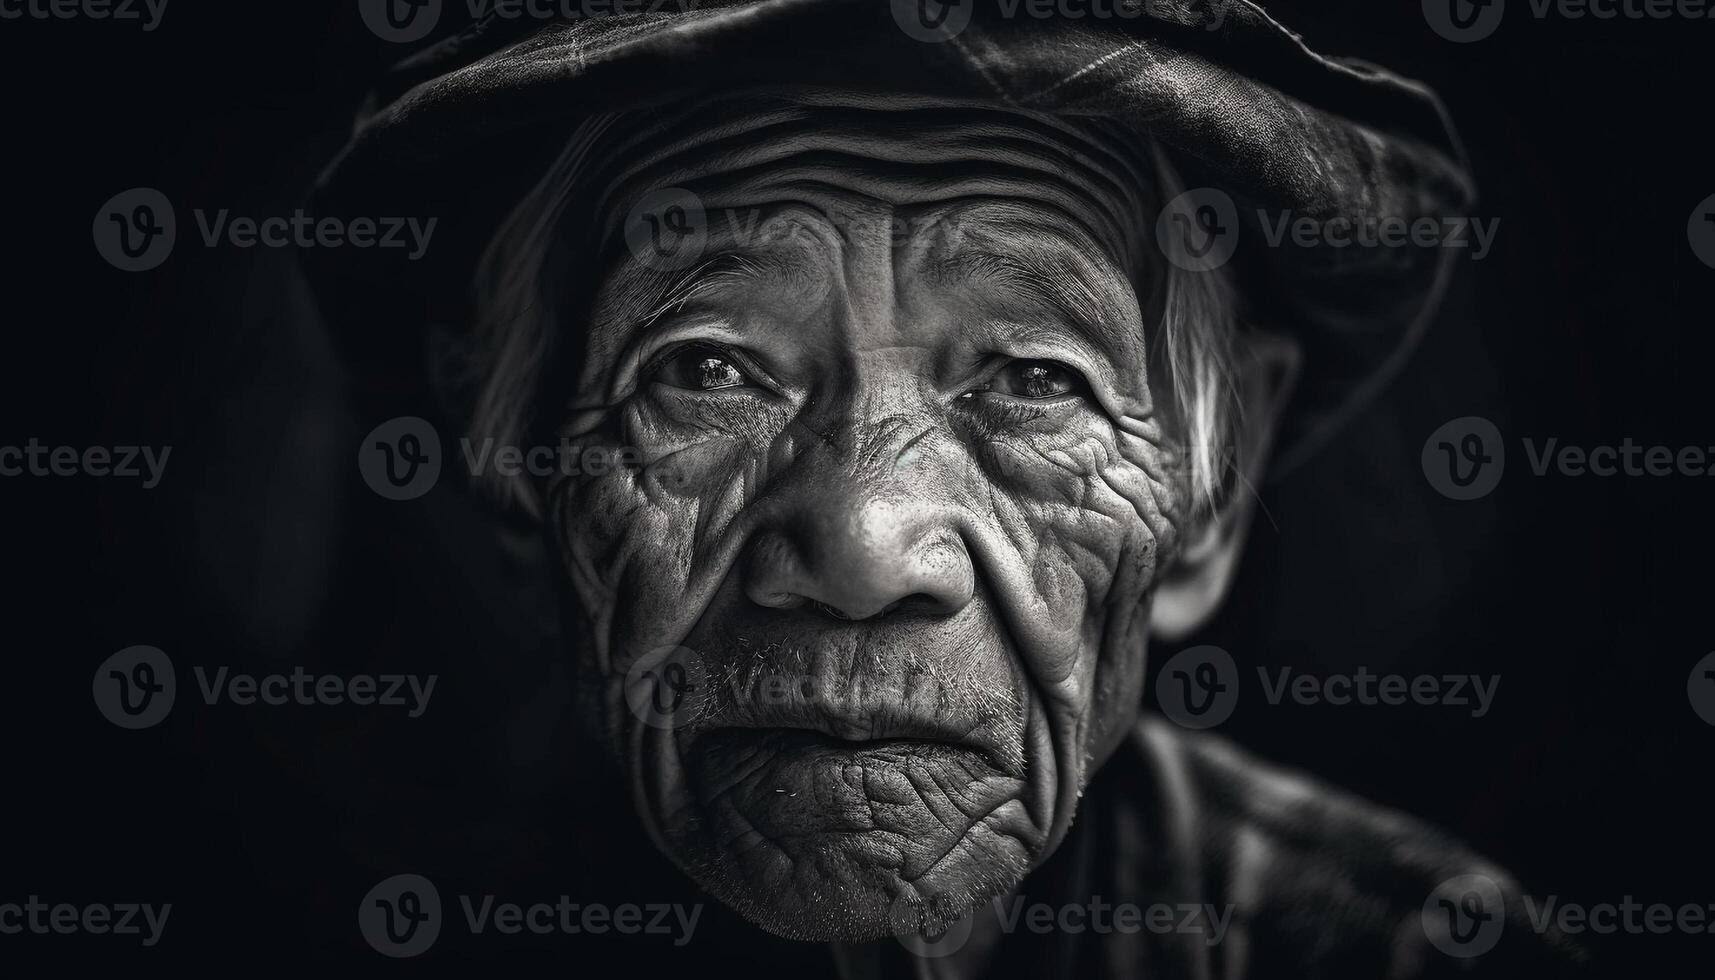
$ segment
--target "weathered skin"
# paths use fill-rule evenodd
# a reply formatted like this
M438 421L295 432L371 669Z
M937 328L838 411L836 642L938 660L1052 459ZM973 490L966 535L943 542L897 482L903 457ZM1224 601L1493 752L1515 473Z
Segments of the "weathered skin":
M1016 885L1067 833L1082 786L1135 720L1143 676L1149 595L1180 534L1173 451L1148 381L1152 269L1136 235L1150 177L1135 153L1099 136L1022 114L829 100L810 108L737 110L695 130L668 127L615 153L628 167L603 200L612 237L641 194L664 185L692 189L709 210L708 264L659 273L623 253L601 284L584 337L580 387L562 432L576 444L637 447L644 467L569 478L551 488L552 523L588 629L578 642L586 683L599 685L604 732L630 773L640 814L662 847L708 888L772 932L804 939L870 939L909 924L933 929ZM656 683L672 647L695 651L692 691L664 725L633 711L637 683Z

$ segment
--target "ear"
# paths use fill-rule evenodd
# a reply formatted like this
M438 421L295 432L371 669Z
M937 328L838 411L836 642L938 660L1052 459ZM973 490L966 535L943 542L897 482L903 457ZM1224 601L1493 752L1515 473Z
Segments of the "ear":
M1250 336L1235 376L1238 415L1230 458L1238 468L1233 488L1219 510L1191 529L1156 589L1151 608L1151 634L1169 642L1179 642L1207 623L1219 608L1233 578L1257 502L1257 488L1266 469L1279 421L1296 383L1302 354L1296 341L1286 337L1259 334Z

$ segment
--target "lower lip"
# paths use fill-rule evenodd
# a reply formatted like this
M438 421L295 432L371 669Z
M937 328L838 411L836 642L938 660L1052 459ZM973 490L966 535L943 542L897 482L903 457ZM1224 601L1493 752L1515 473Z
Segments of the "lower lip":
M732 728L714 731L696 740L689 753L694 768L715 762L715 772L739 759L746 768L754 766L751 785L771 787L777 795L788 797L834 782L846 782L853 766L878 769L923 769L945 771L952 780L962 776L973 780L1000 775L984 752L952 742L917 738L891 738L856 741L840 739L812 730L771 728Z
M1015 781L1002 777L983 752L953 742L909 738L847 741L809 730L729 728L710 732L688 747L688 766L698 797L743 812L747 826L773 838L835 833L854 847L871 846L860 841L867 831L888 830L901 834L928 817L906 818L924 807L920 785L963 786L965 795L974 799L1013 789ZM877 823L876 807L897 809L901 813Z

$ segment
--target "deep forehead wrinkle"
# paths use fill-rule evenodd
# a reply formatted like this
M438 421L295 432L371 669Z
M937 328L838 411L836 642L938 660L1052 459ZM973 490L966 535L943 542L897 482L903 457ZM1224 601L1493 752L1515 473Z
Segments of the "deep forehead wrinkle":
M954 105L918 97L792 92L710 100L670 111L628 118L601 137L585 177L586 194L607 204L594 230L605 247L616 243L630 206L654 189L683 186L700 194L711 208L744 204L744 197L799 184L813 198L817 184L832 175L885 203L911 204L915 183L932 179L946 196L1015 192L1031 185L1044 198L1064 197L1071 219L1088 223L1093 234L1133 252L1155 192L1150 150L1135 138L1098 123L979 105ZM1079 199L1098 199L1099 207L1082 207Z
M931 247L924 252L920 267L932 285L976 284L994 305L1012 308L1044 305L1052 309L1060 323L1077 329L1101 352L1116 360L1141 355L1142 347L1134 288L1142 290L1141 280L1157 273L1151 268L1137 268L1138 260L1109 255L1110 262L1100 262L1091 253L1092 243L1027 208L1006 207L999 214L965 222L946 247ZM1114 275L1115 263L1132 265L1129 278Z
M996 286L989 302L1016 314L1021 326L1052 319L1079 332L1101 355L1136 360L1142 348L1133 281L1149 278L1152 252L1142 247L1144 202L1154 198L1154 173L1147 149L1098 127L1009 110L954 108L928 100L853 100L828 96L807 105L777 94L761 99L727 99L691 110L619 124L605 134L581 193L600 200L594 227L606 246L608 273L587 349L598 361L629 344L642 328L719 295L790 294L809 309L833 288L831 259L847 233L837 215L884 222L944 221L954 234L895 238L896 266L915 263L930 281L953 286L959 279ZM664 185L691 189L703 202L708 220L707 256L687 270L658 270L635 260L623 246L623 227L631 204ZM810 234L775 237L757 230L795 212Z

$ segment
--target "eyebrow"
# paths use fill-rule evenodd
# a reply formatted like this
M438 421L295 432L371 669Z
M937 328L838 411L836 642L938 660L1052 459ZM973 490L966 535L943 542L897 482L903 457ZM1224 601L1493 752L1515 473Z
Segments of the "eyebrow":
M1060 231L1032 222L1008 222L1001 228L968 228L954 251L931 258L927 271L944 281L969 277L995 285L1004 294L1000 300L1047 306L1110 358L1123 356L1132 345L1141 341L1142 323L1091 278L1104 278L1102 269ZM747 286L772 280L803 287L815 277L813 261L799 249L774 245L761 248L731 245L704 257L684 270L658 271L631 261L624 263L615 292L610 322L628 333L647 330L663 317L679 311L702 296L727 286ZM1116 283L1130 290L1131 277L1120 274Z
M726 286L746 285L772 280L796 283L804 281L810 275L801 257L775 249L728 248L711 254L682 270L665 271L649 269L632 261L625 262L618 274L619 282L615 285L612 321L630 331L645 330L663 316L677 311L703 295Z
M1117 356L1143 337L1129 337L1143 326L1130 311L1116 303L1110 294L1091 281L1091 275L1102 275L1092 262L1078 260L1076 252L1056 235L1045 238L1037 232L1019 233L1003 241L966 242L958 251L935 262L936 274L946 276L968 276L990 283L1027 302L1046 304L1109 356ZM1122 274L1118 279L1130 290L1131 278ZM996 237L985 232L983 240Z
M721 286L743 282L753 282L770 277L763 260L753 254L735 251L725 251L700 261L672 277L664 277L654 283L653 300L644 304L646 312L639 318L638 326L645 327L668 312L680 309L689 302Z

